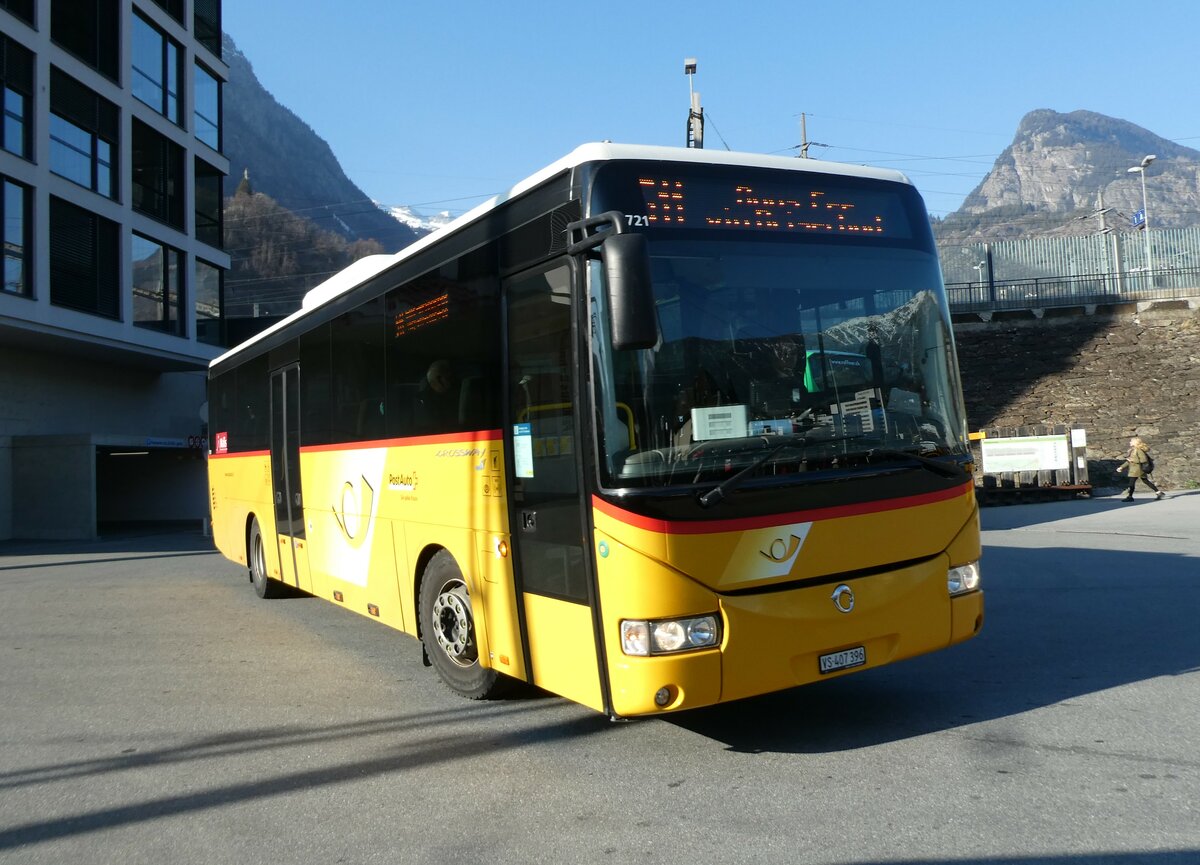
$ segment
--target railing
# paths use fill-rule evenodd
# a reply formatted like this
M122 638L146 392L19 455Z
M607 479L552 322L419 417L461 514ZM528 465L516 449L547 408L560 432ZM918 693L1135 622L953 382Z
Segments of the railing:
M1200 267L1195 268L1157 270L1151 273L1137 272L1035 278L992 282L954 283L946 285L949 304L952 312L981 312L1111 304L1152 300L1193 298L1200 297Z

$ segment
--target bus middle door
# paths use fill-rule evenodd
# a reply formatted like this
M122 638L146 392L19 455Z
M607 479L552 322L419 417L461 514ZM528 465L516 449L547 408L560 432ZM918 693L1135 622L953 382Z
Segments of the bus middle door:
M308 565L300 476L299 433L300 416L299 395L299 366L293 365L273 372L271 376L271 459L273 495L281 581L305 591L312 591Z
M605 712L595 627L593 582L586 555L580 475L574 378L576 365L573 349L573 305L570 267L561 265L542 272L518 277L505 284L510 405L507 416L513 444L510 524L516 552L518 600L522 608L533 684Z

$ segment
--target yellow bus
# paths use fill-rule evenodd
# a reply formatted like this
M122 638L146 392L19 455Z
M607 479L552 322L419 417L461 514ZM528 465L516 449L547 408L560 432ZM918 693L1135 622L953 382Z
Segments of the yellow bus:
M968 640L983 626L978 513L950 318L926 211L914 187L897 172L790 158L604 143L585 146L395 255L365 258L307 294L298 312L213 361L209 372L211 517L215 542L226 557L244 564L260 597L299 589L420 639L426 660L451 689L469 698L495 698L515 682L529 683L617 718L713 705L876 667ZM854 375L830 371L850 357Z

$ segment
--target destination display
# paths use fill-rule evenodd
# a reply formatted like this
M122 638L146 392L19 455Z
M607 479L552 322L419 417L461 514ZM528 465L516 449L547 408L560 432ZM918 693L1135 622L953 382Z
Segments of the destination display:
M755 181L724 177L689 177L646 173L636 176L645 209L644 215L630 215L631 227L672 227L729 229L763 232L909 239L911 235L907 216L900 196L887 191L814 183L812 174L798 175L796 184L788 182L789 178Z

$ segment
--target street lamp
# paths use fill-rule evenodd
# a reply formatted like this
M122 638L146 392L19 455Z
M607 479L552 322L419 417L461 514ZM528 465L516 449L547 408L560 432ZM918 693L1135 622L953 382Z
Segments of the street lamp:
M1145 181L1145 169L1156 159L1156 155L1147 155L1142 159L1140 164L1129 168L1127 173L1137 173L1141 175L1141 181L1143 205L1143 228L1145 239L1147 273L1153 273L1153 267L1149 232L1150 226L1147 205Z

